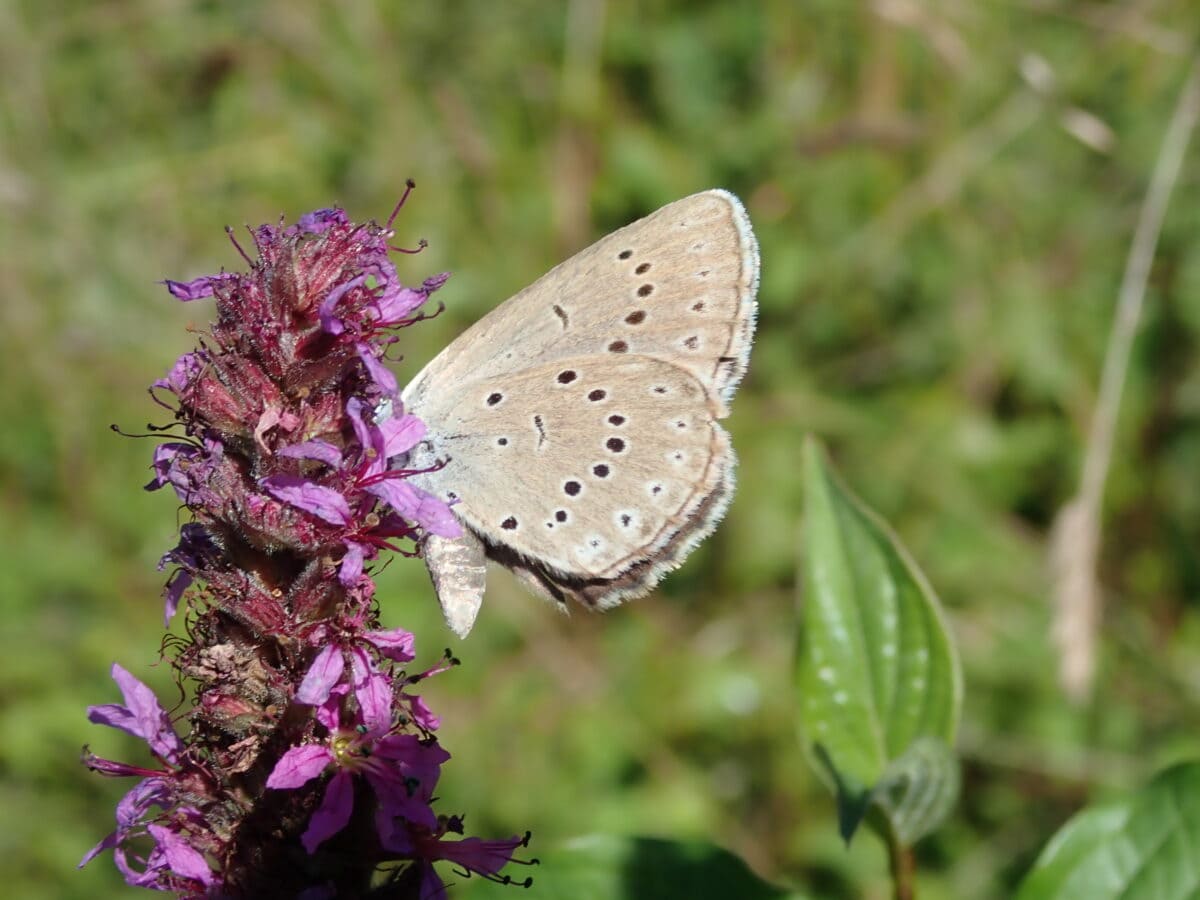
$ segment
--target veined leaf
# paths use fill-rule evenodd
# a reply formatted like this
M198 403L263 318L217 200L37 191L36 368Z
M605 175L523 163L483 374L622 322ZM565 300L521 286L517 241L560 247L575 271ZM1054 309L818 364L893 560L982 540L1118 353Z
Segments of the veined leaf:
M958 772L952 752L960 711L962 686L958 657L938 602L927 581L887 526L838 481L816 442L810 439L803 448L806 506L803 608L797 681L806 748L817 756L836 784L843 837L849 839L873 802L887 815L895 834L914 840L935 827L953 804Z
M915 740L901 756L893 760L871 792L870 799L886 817L899 844L910 848L918 840L935 829L949 814L957 798L960 780L958 760L950 746L939 737L923 737Z
M1192 761L1166 769L1140 790L1123 799L1091 807L1072 818L1049 843L1018 892L1018 900L1191 900L1200 899L1200 761Z

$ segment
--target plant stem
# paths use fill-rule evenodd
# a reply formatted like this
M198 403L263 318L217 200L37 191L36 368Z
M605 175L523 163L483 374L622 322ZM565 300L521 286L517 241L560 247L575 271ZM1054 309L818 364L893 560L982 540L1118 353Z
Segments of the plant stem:
M1200 115L1200 56L1193 61L1163 139L1128 254L1101 375L1101 381L1083 459L1080 492L1060 512L1052 540L1052 562L1056 573L1054 639L1060 650L1060 680L1069 696L1079 702L1089 696L1095 669L1096 637L1099 626L1100 593L1096 573L1101 537L1101 504L1111 460L1121 398L1132 345L1138 328L1155 251L1169 201L1177 181L1190 137Z
M915 886L915 859L911 848L902 845L894 831L889 828L887 840L890 867L893 884L893 894L894 900L915 900L916 895Z

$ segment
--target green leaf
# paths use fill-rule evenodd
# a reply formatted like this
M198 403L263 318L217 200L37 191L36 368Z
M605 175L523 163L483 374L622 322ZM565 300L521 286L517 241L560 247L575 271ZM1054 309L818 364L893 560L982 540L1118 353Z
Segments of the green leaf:
M772 885L756 876L738 856L706 842L597 835L579 838L541 855L541 865L532 871L533 883L529 890L520 892L522 898L570 898L574 900L616 900L651 897L661 900L724 900L734 897L744 900L806 900L803 895ZM512 897L512 889L486 883L474 886L470 897ZM523 876L510 867L505 874Z
M905 753L890 763L884 774L871 793L871 801L884 813L897 840L902 846L911 847L917 840L933 831L949 814L957 798L960 779L958 761L952 749L941 738L923 737L913 742Z
M1019 891L1018 900L1117 900L1197 900L1200 896L1200 760L1175 765L1156 776L1147 786L1123 799L1094 806L1073 817L1048 844Z
M849 492L834 475L817 443L809 438L804 449L806 511L803 606L797 680L806 750L816 755L835 783L843 838L849 839L873 802L881 807L897 837L904 835L906 844L933 829L951 808L957 789L957 766L952 753L961 704L962 684L958 658L936 597L919 569L884 523Z

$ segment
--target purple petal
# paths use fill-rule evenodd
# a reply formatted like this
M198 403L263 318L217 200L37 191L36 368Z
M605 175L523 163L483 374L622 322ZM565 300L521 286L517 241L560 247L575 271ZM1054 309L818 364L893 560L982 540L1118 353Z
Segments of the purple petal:
M77 868L82 868L99 854L105 850L112 849L116 847L120 841L122 836L119 831L114 831L104 838L87 853L77 865Z
M299 787L321 774L334 759L334 754L322 744L308 744L288 749L279 760L268 778L266 786L273 789L289 789Z
M440 726L440 718L431 711L422 697L415 695L405 695L409 702L410 712L413 721L421 728L428 731L436 731Z
M443 272L425 279L423 283L423 290L429 294L441 288L451 276L451 272Z
M401 816L411 822L430 828L434 828L437 818L430 806L439 777L442 764L451 757L437 742L425 743L414 734L395 734L381 738L375 742L372 751L373 758L380 764L366 772L380 802L382 814L393 817ZM389 841L393 828L377 819L376 826L383 841Z
M201 451L189 444L170 442L156 446L152 460L152 467L156 475L144 488L149 491L158 489L169 483L174 486L181 499L186 500L185 494L191 491L192 484L180 467L174 463L178 457L189 463L199 457Z
M379 325L385 326L399 323L405 320L408 315L426 302L430 294L440 288L450 276L448 272L427 278L419 289L405 287L396 280L394 269L390 265L382 280L385 285L383 292L376 300L371 310Z
M167 867L176 874L182 877L196 880L207 886L214 882L214 875L204 855L193 848L179 835L164 826L151 823L146 828L156 841L165 858Z
M316 706L322 704L328 698L333 687L341 678L345 665L344 658L340 648L334 645L328 645L321 650L308 670L295 696L295 700L299 703Z
M195 352L188 352L179 357L165 378L156 380L152 386L168 389L178 395L182 394L190 383L203 369L206 363L202 354Z
M421 864L421 879L420 892L418 900L448 900L448 895L443 881L434 869L431 861L422 859Z
M333 525L344 526L350 524L353 515L344 496L336 490L318 485L306 479L287 475L274 475L261 480L260 484L266 491L277 499L310 513Z
M116 848L131 832L150 808L155 805L165 808L170 799L170 792L166 780L160 777L151 777L143 780L137 784L118 801L116 812L117 829L92 848L79 863L77 867L82 868L103 850Z
M170 622L177 610L182 595L194 580L192 574L183 569L177 569L169 578L164 590L165 606L164 610L165 616L164 627L169 626Z
M398 389L395 375L379 361L375 354L375 348L371 343L362 342L357 345L358 355L364 364L373 383L386 395L394 395Z
M421 306L428 298L428 292L405 287L398 284L388 285L388 287L373 305L373 311L379 324L384 326L400 322L414 310Z
M515 850L524 844L523 838L515 837L505 840L494 840L488 841L475 837L454 841L437 841L439 858L455 862L467 869L480 874L495 875L510 861Z
M215 287L222 282L238 278L235 273L222 273L217 275L200 277L189 282L180 282L169 280L163 282L167 287L170 293L178 299L186 302L204 298L213 295Z
M391 843L396 830L396 819L400 818L431 830L437 827L437 817L431 807L432 791L436 783L436 777L427 784L414 775L408 777L403 767L386 768L379 765L366 771L366 776L379 802L376 819L376 829L384 845Z
M366 281L367 275L359 275L332 289L325 299L319 306L318 313L323 330L330 334L337 335L341 334L345 329L343 322L334 316L334 309L343 297L351 290L362 285Z
M334 686L328 699L316 708L315 716L319 722L332 732L341 728L341 699L350 691L350 686L343 682Z
M415 657L415 639L413 634L401 628L373 631L367 633L363 636L387 657L398 662L405 662L412 661Z
M365 416L366 406L359 398L352 398L347 402L346 410L362 449L363 458L367 461L367 465L360 474L360 478L369 478L385 471L387 461L384 435L380 427Z
M346 413L351 422L358 440L364 452L375 448L375 428L369 424L363 414L364 406L363 402L357 397L351 397L346 404Z
M392 734L379 739L375 743L373 752L375 756L395 761L402 764L406 774L417 778L427 785L430 796L440 773L440 767L452 757L439 743L423 743L421 738L413 734Z
M267 404L260 415L253 431L255 441L265 452L269 452L265 439L265 433L280 424L284 415L284 410L279 406L272 404Z
M116 808L116 818L119 828L127 830L135 826L154 805L165 809L170 802L172 794L171 786L165 778L155 776L144 779L122 797Z
M379 424L379 429L383 436L385 458L389 459L407 451L424 438L427 429L425 423L415 415L404 415L400 417L388 419Z
M362 576L365 557L365 550L364 545L350 541L344 542L346 549L340 564L338 577L341 584L347 588L353 587Z
M302 842L308 853L312 854L321 843L344 828L349 820L353 806L353 778L347 771L339 771L331 780L328 785L320 807L312 816L308 828L302 838Z
M285 447L276 451L276 455L291 458L317 460L335 468L339 467L342 462L342 450L330 442L318 439L314 439Z
M146 741L156 756L169 762L175 761L183 749L183 745L171 726L169 718L158 702L153 691L120 666L114 663L111 675L120 688L127 705L111 704L88 707L88 719L94 723L116 728L141 738Z
M125 853L121 847L116 847L114 851L114 863L122 875L128 885L153 889L158 888L159 872L166 864L162 852L152 851L144 872L138 872L128 864Z
M321 234L334 225L340 225L349 223L345 211L339 208L322 208L303 215L299 218L297 225L300 231L308 234L317 235Z
M461 526L445 502L397 478L390 478L365 487L367 491L382 499L404 518L420 526L430 533L449 538L461 537Z
M356 647L351 652L351 663L354 677L353 688L360 707L363 722L371 733L381 733L387 731L391 724L393 696L390 679L378 670L371 659L363 649Z

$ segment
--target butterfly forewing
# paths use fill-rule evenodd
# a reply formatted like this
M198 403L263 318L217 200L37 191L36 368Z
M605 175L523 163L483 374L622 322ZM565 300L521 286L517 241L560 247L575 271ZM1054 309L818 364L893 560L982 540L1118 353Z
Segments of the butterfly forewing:
M542 361L585 355L643 354L667 359L692 371L703 384L727 401L744 372L753 336L758 269L757 247L744 210L732 193L710 190L678 201L610 234L564 262L482 318L436 357L403 392L405 401L413 411L430 390L448 390L465 378L503 376Z

